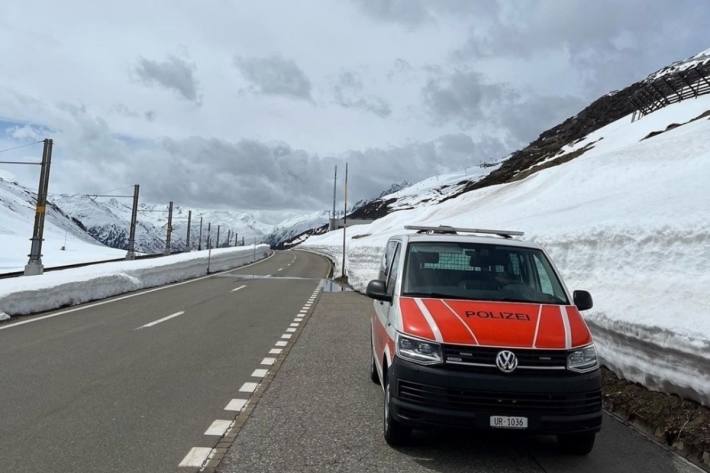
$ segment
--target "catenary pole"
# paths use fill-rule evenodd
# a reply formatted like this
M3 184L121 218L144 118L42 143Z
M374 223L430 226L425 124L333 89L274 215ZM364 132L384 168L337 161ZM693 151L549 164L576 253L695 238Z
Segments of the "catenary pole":
M173 205L173 201L170 201L168 208L168 219L166 233L166 244L164 254L168 256L171 252L171 243L172 225Z
M342 278L346 277L345 269L346 247L346 232L347 224L346 226L347 213L348 191L348 164L346 161L345 168L344 191L344 202L343 225L343 238L342 261L341 274Z
M31 239L31 248L28 261L24 271L24 275L38 275L42 274L44 269L42 261L42 250L44 223L46 212L47 198L53 142L53 139L45 139L44 143L41 168L37 196L35 218L33 230L33 235Z
M187 232L186 239L186 243L187 251L191 251L190 239L191 227L191 220L192 212L190 209L188 212Z
M202 234L203 222L203 218L202 216L200 217L199 232L198 247L198 251L202 250Z
M135 259L135 235L136 231L138 210L139 196L140 187L137 183L134 187L131 220L129 230L129 237L128 248L126 256L126 260L131 260Z

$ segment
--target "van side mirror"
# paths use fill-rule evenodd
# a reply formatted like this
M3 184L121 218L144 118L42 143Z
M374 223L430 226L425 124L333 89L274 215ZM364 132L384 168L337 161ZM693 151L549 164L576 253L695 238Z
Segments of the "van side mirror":
M581 290L575 290L573 293L573 298L575 306L581 311L587 310L593 308L593 302L591 294L587 291Z
M369 282L366 291L366 295L371 298L377 300L388 302L392 302L392 296L387 293L385 285L385 281L381 280L373 280Z

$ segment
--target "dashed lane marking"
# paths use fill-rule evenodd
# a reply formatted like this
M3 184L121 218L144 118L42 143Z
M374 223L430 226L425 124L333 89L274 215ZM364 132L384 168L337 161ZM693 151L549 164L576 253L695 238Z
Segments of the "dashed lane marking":
M290 326L291 327L298 327L299 325L299 323L293 322L295 323L291 323Z
M244 392L253 393L256 389L258 385L258 383L252 382L246 382L240 387L239 392Z
M236 292L246 287L246 285L242 285L240 286L235 288L230 291L232 292Z
M264 378L268 373L268 369L264 369L258 368L260 369L256 369L252 372L251 376L257 378Z
M178 466L181 467L195 467L199 468L208 460L214 449L207 447L193 447L183 459Z
M294 333L296 332L296 328L290 327L286 329L286 332L289 333Z
M288 342L280 340L275 343L276 348L277 347L283 347L287 346Z
M146 324L139 327L135 330L146 328L149 328L166 321L179 316L183 315L185 313L184 311L180 311L162 318L158 319Z
M227 420L218 420L213 421L209 428L205 431L204 435L213 436L223 436L231 426L233 421Z
M277 355L282 353L283 351L283 349L281 348L271 348L268 353L271 354L275 354Z
M265 365L270 366L274 364L276 360L276 358L270 357L265 357L261 362L262 365Z
M285 333L281 335L281 338L284 339L288 340L288 339L292 338L292 334L288 333Z
M227 405L224 409L225 410L230 411L241 412L246 405L248 401L247 399L231 399Z

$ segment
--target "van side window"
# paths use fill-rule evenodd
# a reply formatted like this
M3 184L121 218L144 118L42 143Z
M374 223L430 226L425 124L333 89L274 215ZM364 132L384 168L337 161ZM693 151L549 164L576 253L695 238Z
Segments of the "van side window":
M386 248L381 265L379 279L382 280L386 280L388 276L391 265L392 259L397 241L389 241L386 246Z
M388 295L393 295L394 289L396 283L398 272L398 267L400 256L400 245L394 241L395 246L391 264L389 268L389 273L387 277L387 283L386 285Z

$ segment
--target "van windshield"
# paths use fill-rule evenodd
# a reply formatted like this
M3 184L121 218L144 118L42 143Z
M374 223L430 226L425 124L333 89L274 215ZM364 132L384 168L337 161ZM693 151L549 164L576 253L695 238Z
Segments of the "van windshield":
M421 297L454 298L493 301L524 302L555 304L568 304L568 300L560 282L545 254L541 250L502 245L455 242L416 242L408 245L402 289L402 295Z

